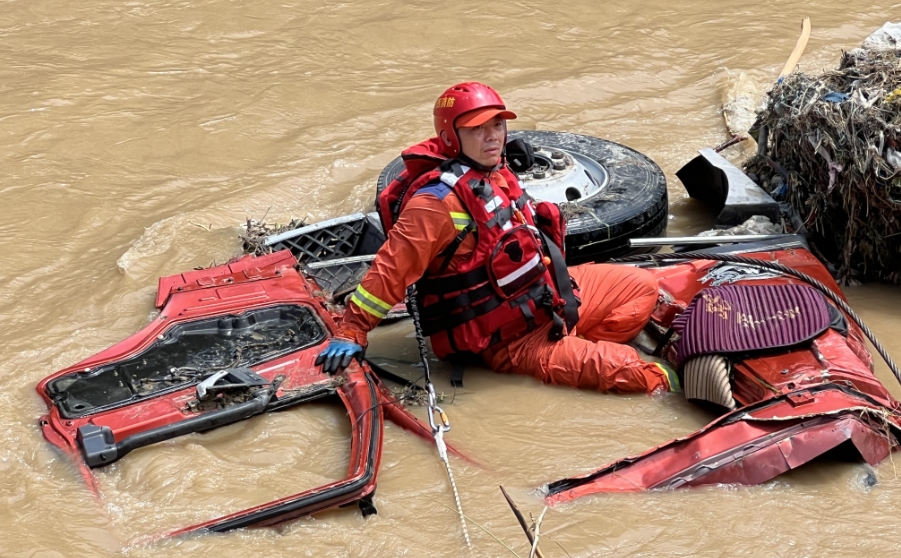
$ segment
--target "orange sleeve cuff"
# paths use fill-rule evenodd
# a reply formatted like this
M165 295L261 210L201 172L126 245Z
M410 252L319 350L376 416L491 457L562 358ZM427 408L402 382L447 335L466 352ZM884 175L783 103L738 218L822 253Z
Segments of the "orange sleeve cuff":
M348 323L342 320L337 329L336 333L336 337L338 337L350 340L359 345L365 348L368 345L367 332L362 330L350 323Z

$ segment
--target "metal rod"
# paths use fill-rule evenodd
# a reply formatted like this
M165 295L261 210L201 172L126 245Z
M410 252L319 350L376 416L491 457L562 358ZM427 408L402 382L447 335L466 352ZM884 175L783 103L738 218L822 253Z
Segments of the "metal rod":
M284 232L279 234L271 235L264 240L265 246L271 246L287 239L293 238L300 235L337 225L359 220L365 218L364 213L356 213L331 219Z
M636 248L641 247L679 245L703 245L733 243L743 243L773 240L785 240L796 238L798 235L788 234L776 234L774 235L735 235L713 236L672 237L656 238L638 238L629 240L630 247Z
M744 134L734 134L732 138L714 148L715 152L719 153L723 151L727 148L737 143L747 140L748 136Z
M369 255L353 256L309 263L304 264L307 269L312 270L335 266L354 263L365 262L369 262L375 260L375 254Z

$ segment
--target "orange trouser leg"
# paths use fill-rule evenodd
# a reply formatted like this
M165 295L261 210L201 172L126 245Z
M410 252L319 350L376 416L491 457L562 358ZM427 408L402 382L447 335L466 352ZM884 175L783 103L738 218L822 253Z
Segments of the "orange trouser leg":
M582 304L579 309L580 317L575 333L579 337L595 341L609 341L624 343L635 337L645 326L656 305L658 294L657 282L653 275L645 270L623 265L601 264L587 264L570 268L570 275L576 280L581 292Z
M556 342L547 340L550 323L486 357L490 366L497 371L532 375L545 383L567 385L583 389L616 392L651 392L657 389L668 389L666 375L654 364L644 362L631 347L620 344L632 338L643 328L654 308L657 297L657 285L652 275L644 270L625 266L590 264L573 268L569 271L579 284L583 303L580 309L580 319L574 334Z

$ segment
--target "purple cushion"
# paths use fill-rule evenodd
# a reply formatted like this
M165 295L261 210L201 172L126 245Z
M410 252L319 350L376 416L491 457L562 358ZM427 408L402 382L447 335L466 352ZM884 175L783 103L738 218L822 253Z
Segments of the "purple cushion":
M831 321L824 296L812 287L795 284L778 285L731 285L704 289L694 298L685 312L674 320L672 328L681 336L675 345L678 367L691 357L704 354L724 354L791 346L814 338L826 329Z

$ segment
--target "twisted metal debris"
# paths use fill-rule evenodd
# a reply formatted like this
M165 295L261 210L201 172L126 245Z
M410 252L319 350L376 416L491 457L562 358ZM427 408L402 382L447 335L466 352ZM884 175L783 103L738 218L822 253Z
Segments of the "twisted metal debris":
M815 76L799 73L790 74L768 94L767 105L759 114L757 122L760 130L758 154L745 163L745 171L778 200L788 202L800 219L795 219L796 232L808 232L818 252L837 266L839 283L846 284L861 279L879 279L901 284L901 65L901 51L857 49L844 53L838 68Z

